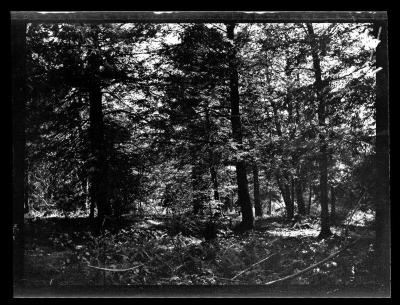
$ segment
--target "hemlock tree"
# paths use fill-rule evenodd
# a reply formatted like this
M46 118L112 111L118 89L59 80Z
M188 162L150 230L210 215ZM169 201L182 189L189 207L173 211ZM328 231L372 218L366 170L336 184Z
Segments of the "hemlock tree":
M231 43L230 49L228 50L229 72L230 101L231 105L231 113L232 135L233 139L240 149L243 143L241 118L240 109L239 86L237 66L237 51L235 45L235 34L234 32L235 26L234 22L226 25L227 37ZM243 230L253 229L254 219L252 207L250 199L246 169L246 161L240 159L236 161L236 173L238 189L238 198L242 213L242 221L238 229Z
M31 45L33 57L39 66L45 67L44 71L39 71L48 82L55 84L65 92L59 99L68 98L68 94L75 91L80 97L77 101L77 106L82 108L82 103L87 106L87 119L89 123L88 136L89 143L88 172L90 184L89 189L91 204L91 217L93 217L94 205L98 211L98 225L102 223L104 217L112 212L110 204L107 179L108 171L108 159L105 138L104 109L103 101L105 92L109 89L124 85L130 85L131 90L136 89L132 84L139 83L143 75L143 67L140 62L132 56L135 45L154 35L154 26L145 24L129 25L108 24L104 25L76 25L56 24L54 25L32 25L28 33L31 37Z

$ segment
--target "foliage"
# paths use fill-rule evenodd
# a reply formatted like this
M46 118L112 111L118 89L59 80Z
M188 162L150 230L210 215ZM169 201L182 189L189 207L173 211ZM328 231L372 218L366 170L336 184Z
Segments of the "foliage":
M33 286L37 279L42 285L101 284L143 285L186 284L263 284L300 271L334 253L362 233L361 244L291 280L292 285L360 285L364 282L373 282L369 263L373 254L370 246L376 184L371 173L375 171L374 151L375 135L375 91L374 50L378 41L372 36L370 24L321 23L317 24L236 24L234 40L228 38L226 25L214 24L29 24L27 31L27 139L26 172L27 210L34 219L28 220L28 259L31 263L29 281ZM234 228L245 217L238 194L247 183L252 202L260 201L267 218L258 217L253 230L240 235ZM333 236L321 240L316 238L321 227L323 198L323 171L327 171ZM102 194L113 213L97 223L77 216L94 216L96 191ZM234 134L234 115L239 117L241 141ZM238 93L239 114L232 115L234 95ZM95 105L92 92L100 94ZM237 73L238 89L234 81ZM244 164L241 174L239 164Z

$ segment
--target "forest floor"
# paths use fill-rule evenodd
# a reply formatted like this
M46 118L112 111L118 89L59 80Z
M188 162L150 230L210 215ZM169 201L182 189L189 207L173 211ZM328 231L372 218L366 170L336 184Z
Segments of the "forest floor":
M53 218L29 220L26 226L25 270L24 287L58 287L118 285L130 286L145 285L261 285L273 288L280 287L289 290L293 287L304 287L308 289L316 289L324 295L345 294L352 290L362 293L378 293L383 291L377 286L372 269L374 231L369 226L332 226L333 235L326 239L318 239L319 227L318 220L309 217L294 225L278 217L268 217L257 219L253 231L238 235L229 229L228 218L220 219L216 238L207 242L196 228L201 227L199 220L187 219L183 220L178 224L167 218L145 217L141 219L135 218L126 218L118 222L118 228L112 226L99 236L92 236L87 220L82 218L69 219ZM333 257L313 267L309 267L331 256ZM273 283L274 281L291 275L295 275L287 279ZM345 235L346 227L350 230Z

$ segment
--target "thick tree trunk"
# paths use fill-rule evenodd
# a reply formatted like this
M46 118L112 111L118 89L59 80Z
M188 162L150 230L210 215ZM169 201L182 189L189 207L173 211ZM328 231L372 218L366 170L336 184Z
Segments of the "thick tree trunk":
M236 165L237 178L238 190L238 195L239 203L241 208L242 216L241 228L244 230L252 229L254 225L254 219L253 210L251 204L248 186L248 182L246 172L246 165L244 161L239 161Z
M13 172L13 271L15 284L23 278L24 270L24 220L25 192L25 145L26 141L25 132L26 72L26 23L13 21L11 25L11 40L12 62L12 108L13 148L12 152Z
M298 180L300 179L296 179L295 183L296 197L297 201L298 213L301 215L305 215L306 213L305 204L303 196L303 189L300 181Z
M319 132L320 152L319 161L320 183L320 192L321 214L321 230L319 236L321 239L329 236L332 234L330 229L329 216L328 201L327 184L328 180L327 177L328 173L327 166L328 166L327 159L327 145L325 137L325 99L324 95L325 87L322 78L320 59L318 52L318 46L313 27L311 23L306 24L308 30L312 54L313 63L313 67L315 75L315 83L314 83L318 104L318 114L319 128L322 130Z
M389 165L389 101L388 94L389 90L388 85L388 57L387 22L378 22L374 24L375 37L379 36L380 42L377 47L376 54L376 66L382 69L376 73L376 164L377 168L376 175L376 218L375 222L376 230L376 239L375 246L377 270L378 277L382 284L389 288L390 284L390 272L391 256L390 252L391 242L391 232L390 228L391 224L390 217L389 182L390 178Z
M260 197L259 180L258 167L256 162L254 162L253 165L253 169L254 189L254 199L255 215L259 217L262 217L263 213L261 203Z
M231 41L232 45L229 51L229 65L230 91L231 113L232 135L235 142L241 146L242 142L242 130L240 116L240 107L239 90L236 52L234 44L234 33L235 23L226 24L227 32L227 38ZM241 229L244 230L252 229L254 225L254 218L250 199L246 169L246 164L244 160L237 160L236 165L236 170L238 190L238 199L241 207L242 217Z
M91 148L91 153L92 161L90 175L91 184L90 189L91 204L97 207L98 215L98 227L95 229L100 229L105 216L112 214L108 200L107 187L107 168L104 138L104 127L102 107L102 93L99 85L93 85L89 90L89 95L90 109L89 113L90 125L89 133Z

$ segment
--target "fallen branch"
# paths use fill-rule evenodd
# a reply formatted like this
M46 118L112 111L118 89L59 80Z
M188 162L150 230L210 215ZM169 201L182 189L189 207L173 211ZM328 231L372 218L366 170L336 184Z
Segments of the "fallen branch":
M336 256L351 246L358 242L361 238L362 237L359 238L353 242L345 246L340 250L330 255L324 259L300 271L291 275L275 280L266 283L263 285L270 285L290 279L294 278L302 274L311 270L327 261L328 261Z
M253 267L269 259L273 256L277 254L278 253L273 253L275 254L272 254L265 258L255 263L249 267L244 270L240 272L235 276L232 278L230 279L233 280L234 280L241 275L249 270Z
M241 282L243 282L241 280L231 279L222 277L218 277L216 276L213 278L218 279L225 280L226 281Z
M99 267L88 265L86 266L88 267L100 270L108 271L113 272L123 272L133 270L141 266L143 266L143 264L141 264L130 268L122 269L114 269Z

